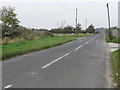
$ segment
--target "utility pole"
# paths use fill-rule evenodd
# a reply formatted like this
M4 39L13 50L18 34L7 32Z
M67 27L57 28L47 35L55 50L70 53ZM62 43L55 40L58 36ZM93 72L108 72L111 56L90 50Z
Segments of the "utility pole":
M76 26L75 33L77 34L78 33L77 30L77 12L78 14L77 9L76 7Z
M111 35L112 37L110 27L110 17L109 8L109 4L107 2L107 7L108 15L108 19L109 31L109 35L111 41Z
M107 2L107 7L108 15L108 19L109 31L110 29L110 19L109 8L109 4Z
M86 17L85 25L85 29L87 29L87 19Z

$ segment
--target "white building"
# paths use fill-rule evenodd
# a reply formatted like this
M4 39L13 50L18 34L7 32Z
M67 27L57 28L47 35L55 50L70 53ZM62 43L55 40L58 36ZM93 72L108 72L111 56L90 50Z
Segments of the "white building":
M120 29L120 0L118 3L118 26Z

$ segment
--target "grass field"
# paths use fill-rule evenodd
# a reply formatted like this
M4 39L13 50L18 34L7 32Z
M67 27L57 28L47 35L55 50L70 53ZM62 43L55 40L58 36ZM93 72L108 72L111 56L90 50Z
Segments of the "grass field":
M120 88L120 49L112 53L111 57L113 70L113 74L114 82L118 83L118 87Z
M2 59L4 59L12 57L18 55L24 54L29 52L41 50L56 46L73 40L76 40L71 37L67 37L61 36L63 37L45 37L41 39L35 40L26 40L22 41L9 44L5 45L2 45Z

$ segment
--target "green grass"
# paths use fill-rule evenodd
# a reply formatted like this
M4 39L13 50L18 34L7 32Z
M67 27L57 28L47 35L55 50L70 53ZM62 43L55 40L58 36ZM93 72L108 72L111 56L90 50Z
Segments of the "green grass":
M44 37L37 40L26 40L12 43L8 44L5 45L0 45L0 47L2 46L2 51L1 49L2 53L2 60L6 60L8 58L15 56L24 54L29 52L38 51L53 47L59 45L63 44L67 42L69 42L75 40L73 37L84 37L89 36L94 34L82 34L80 35L72 35L62 36L48 37Z
M120 88L120 49L112 53L111 58L112 62L113 72L114 82L118 83L118 87Z
M111 41L109 42L116 43L120 43L120 37L113 37Z
M71 35L67 35L65 36L72 37L85 37L93 35L93 33L88 33L86 34L77 34Z
M26 40L13 43L5 45L2 45L2 58L4 61L7 57L8 58L19 55L34 51L42 50L45 49L59 45L60 45L67 42L74 40L76 40L71 37L67 37L63 36L61 37L46 37L36 40Z
M110 41L110 39L107 35L106 40L108 43L120 43L120 37L112 37Z

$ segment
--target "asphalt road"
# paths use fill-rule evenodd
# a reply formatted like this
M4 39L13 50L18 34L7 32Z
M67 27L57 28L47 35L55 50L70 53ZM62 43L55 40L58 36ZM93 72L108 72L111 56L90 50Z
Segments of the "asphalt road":
M31 53L16 57L13 58L2 63L3 77L2 87L5 88L107 88L109 83L107 79L107 66L106 62L107 62L106 58L107 56L106 47L107 47L104 39L105 37L104 33L100 33L95 35L83 38L77 38L77 40L56 47L41 51Z

